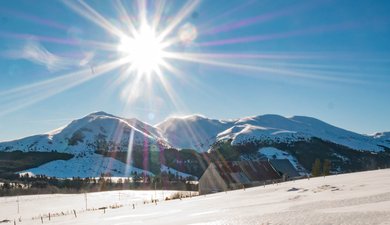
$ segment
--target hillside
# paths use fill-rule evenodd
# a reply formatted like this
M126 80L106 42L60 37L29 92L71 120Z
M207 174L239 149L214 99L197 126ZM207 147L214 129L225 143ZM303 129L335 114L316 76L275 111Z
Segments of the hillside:
M105 172L117 176L125 176L132 172L142 172L153 174L159 174L164 165L180 173L189 174L200 177L210 160L238 160L272 158L276 157L289 159L301 171L310 170L315 159L330 160L334 172L358 171L390 166L390 132L384 132L368 135L360 134L336 127L314 118L301 116L296 116L288 118L277 115L265 115L226 120L209 119L203 116L195 115L183 117L172 117L154 126L140 121L135 118L129 119L120 117L103 112L94 112L80 119L75 120L63 127L47 133L0 143L0 151L9 152L21 151L26 153L31 152L63 153L70 154L73 158L59 159L48 157L40 163L17 168L37 173L41 173L52 176L66 177L73 176L95 176ZM274 148L280 151L278 156L270 154L263 154L259 150L268 147Z
M150 145L164 142L158 130L147 124L135 119L126 119L118 117L102 112L96 112L88 115L80 119L73 121L66 126L45 134L28 137L13 141L0 143L0 150L7 151L19 150L24 151L54 151L71 153L76 154L83 154L87 152L91 153L100 148L107 148L110 150L127 150L130 141L135 145L144 145L146 141Z
M389 135L388 133L382 133L384 136L369 136L356 133L336 127L314 118L301 116L295 116L288 118L277 115L262 115L260 116L249 117L233 120L218 120L210 119L200 116L191 116L180 118L171 118L157 125L162 131L168 142L173 143L173 146L179 148L193 148L202 151L207 151L214 142L223 140L232 139L232 143L237 145L256 140L267 141L281 143L289 143L301 140L307 140L313 137L348 147L352 149L370 151L381 151L385 149L383 146L390 148Z

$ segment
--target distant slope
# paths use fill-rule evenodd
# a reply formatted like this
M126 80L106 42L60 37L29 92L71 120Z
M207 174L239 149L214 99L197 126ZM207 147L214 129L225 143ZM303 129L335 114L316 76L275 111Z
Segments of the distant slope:
M379 132L381 133L377 133L371 136L373 137L373 138L385 144L382 146L385 146L390 149L390 132Z
M276 115L264 115L262 116L250 117L238 120L233 127L228 130L223 132L218 135L218 140L227 139L233 139L232 144L238 144L260 139L280 143L288 143L303 140L307 140L313 137L328 141L354 149L358 150L377 151L381 151L385 149L381 146L390 146L390 144L380 139L376 139L366 135L359 134L336 127L314 118L299 116L288 118Z
M80 119L72 121L70 124L51 133L33 136L7 142L0 143L0 151L12 151L16 150L27 151L55 151L76 154L83 154L87 152L92 153L98 148L103 148L111 150L127 150L130 142L134 145L143 146L146 142L151 146L158 144L166 144L158 130L152 126L135 119L125 119L102 112L97 112L88 115Z
M106 157L96 154L92 154L87 156L81 157L75 157L69 160L60 160L54 161L47 163L35 168L26 170L35 174L44 174L48 176L52 176L61 178L78 177L98 177L102 175L110 175L116 177L127 177L135 172L138 174L152 174L151 172L130 166L128 166L124 163L110 157Z
M74 157L70 154L53 152L27 152L16 151L12 152L0 152L0 174L9 176L8 175L16 172L33 168L52 161L63 160L68 160Z
M374 168L378 166L387 166L390 152L390 132L377 133L373 135L363 135L333 126L315 118L300 116L296 116L289 118L277 115L263 115L231 120L224 120L210 119L203 116L195 115L183 117L172 117L154 126L145 123L134 118L128 119L102 112L94 112L80 119L75 120L65 126L48 133L0 143L0 151L7 152L21 151L26 152L51 152L66 153L75 157L66 161L58 160L47 163L34 165L39 167L31 171L62 176L79 175L86 176L94 176L105 171L119 176L140 169L145 173L158 173L167 166L180 172L199 176L209 160L220 160L257 159L259 148L270 147L279 149L296 158L308 171L316 158L329 159L338 167L338 171L353 171ZM132 167L125 167L126 163L131 163ZM193 148L196 152L184 151ZM211 155L200 154L207 152ZM179 154L176 149L184 154Z
M289 143L304 140L308 140L313 137L328 141L357 150L374 151L376 152L385 150L383 146L390 148L390 141L388 133L381 133L384 135L371 136L359 134L343 129L336 127L314 118L301 116L296 116L288 118L277 115L263 115L259 116L249 117L229 121L210 119L200 116L191 116L179 118L171 118L157 125L168 142L173 146L177 148L192 148L202 152L208 150L215 141L232 140L231 144L241 144L257 140L274 142L279 143Z
M46 134L32 136L12 141L0 143L0 151L11 152L17 151L30 152L56 152L67 153L74 156L71 160L42 161L38 164L34 164L36 168L27 170L37 174L42 174L60 177L77 177L98 176L102 173L108 173L115 176L125 176L135 171L150 174L149 171L127 166L123 162L96 154L95 151L103 149L109 151L128 151L129 148L140 147L147 145L149 150L158 150L160 145L167 146L158 131L154 127L135 119L125 119L102 112L94 112L80 119L72 121L69 125Z
M173 147L179 149L194 149L200 152L208 151L213 143L218 141L231 139L233 144L240 144L257 140L285 143L309 139L313 137L328 141L357 150L374 151L380 151L390 147L390 132L384 132L369 136L356 133L336 127L314 118L299 116L288 118L277 115L264 115L232 120L216 120L197 115L170 118L154 126L135 119L126 119L102 112L96 112L88 115L50 133L32 136L17 140L0 143L0 151L12 151L16 150L27 151L53 151L73 153L77 154L82 151L92 152L101 147L111 150L127 151L130 141L133 145L144 146L146 142L150 146L161 145L165 147Z
M233 125L233 121L225 121L221 120L209 119L205 117L197 115L191 115L193 116L182 117L178 117L170 118L155 126L160 129L162 133L166 138L169 143L176 148L182 149L184 148L191 149L195 149L202 152L208 150L212 144L216 142L218 134L223 131L227 129Z

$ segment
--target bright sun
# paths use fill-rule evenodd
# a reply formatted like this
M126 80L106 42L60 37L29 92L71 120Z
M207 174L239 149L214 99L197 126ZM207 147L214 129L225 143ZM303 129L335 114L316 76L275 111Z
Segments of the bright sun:
M160 41L151 27L145 24L132 36L126 36L122 37L119 45L118 46L118 51L123 53L130 64L130 70L134 70L138 72L138 74L149 75L159 70L159 66L163 63L163 45L161 41Z

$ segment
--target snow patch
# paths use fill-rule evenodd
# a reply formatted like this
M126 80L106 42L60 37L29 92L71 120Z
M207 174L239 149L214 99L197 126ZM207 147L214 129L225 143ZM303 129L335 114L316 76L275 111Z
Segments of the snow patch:
M302 168L301 167L298 162L298 161L295 157L290 154L286 152L273 147L262 147L264 148L260 148L258 152L263 155L267 157L269 159L288 159L293 166L298 170Z
M69 160L58 160L50 162L35 168L24 171L25 172L30 172L37 175L42 175L53 176L61 178L78 177L98 177L102 174L110 174L113 176L121 177L125 177L129 176L133 172L137 172L137 174L143 174L154 175L148 171L129 166L117 160L110 157L106 157L96 154L92 154L81 157L74 157Z
M162 164L161 167L161 172L163 172L179 176L180 177L186 178L191 177L196 177L190 174L184 173L169 167L166 167L168 166Z

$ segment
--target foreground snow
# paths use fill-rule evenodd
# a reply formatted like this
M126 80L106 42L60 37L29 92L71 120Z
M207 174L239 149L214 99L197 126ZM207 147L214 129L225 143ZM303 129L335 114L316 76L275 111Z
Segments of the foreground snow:
M105 214L101 211L80 212L77 218L71 215L56 217L49 221L45 220L43 224L111 224L115 225L124 224L298 224L385 224L390 224L390 169L316 178L283 183L278 185L272 185L209 195L170 201L159 202L158 204L138 204L134 210L131 205L120 208L107 210ZM45 208L50 209L50 205L60 205L65 204L71 209L76 202L58 197L58 203L47 201L41 198L31 201L28 206L22 206L22 217L39 208ZM16 204L4 204L4 199L15 200L10 198L0 198L0 220L16 209ZM20 224L41 224L40 220L26 220ZM108 194L102 194L110 201L114 198ZM78 195L79 206L83 201L82 195ZM6 218L12 218L17 215L13 214Z
M12 220L22 218L22 223L17 224L36 224L41 223L40 216L44 216L46 222L49 212L53 218L57 214L62 215L53 220L57 222L68 219L71 214L74 218L73 210L76 210L76 214L79 215L83 214L90 215L84 211L86 207L90 210L95 210L104 207L112 207L123 206L132 207L133 203L137 207L144 204L144 202L151 202L152 199L158 199L161 203L166 197L170 197L180 192L184 195L189 195L190 192L170 191L163 191L159 190L155 191L124 191L111 191L82 194L57 194L33 195L14 197L0 197L0 221L7 219ZM18 200L19 202L19 214L17 204ZM193 195L197 193L192 193Z

